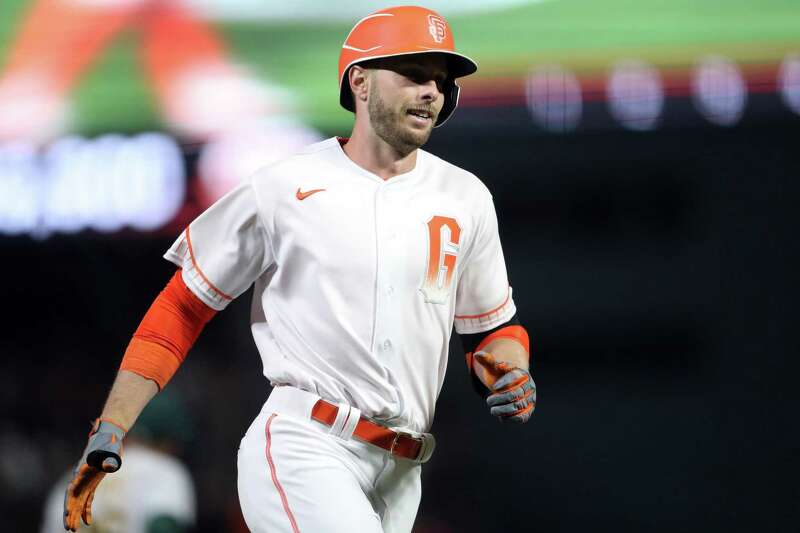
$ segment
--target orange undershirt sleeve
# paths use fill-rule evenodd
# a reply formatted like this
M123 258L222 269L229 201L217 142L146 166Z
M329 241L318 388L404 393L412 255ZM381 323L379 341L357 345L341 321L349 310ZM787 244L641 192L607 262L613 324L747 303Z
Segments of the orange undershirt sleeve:
M126 370L155 381L162 390L175 373L207 322L215 315L216 311L205 304L185 285L179 268L148 310L129 344L119 370Z

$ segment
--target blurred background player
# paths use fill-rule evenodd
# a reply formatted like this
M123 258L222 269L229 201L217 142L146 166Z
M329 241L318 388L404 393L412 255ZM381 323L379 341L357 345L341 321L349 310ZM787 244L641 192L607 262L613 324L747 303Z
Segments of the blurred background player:
M93 503L93 525L83 527L81 531L100 533L179 533L189 530L196 522L196 502L194 485L190 472L179 457L183 449L191 440L194 433L190 415L175 392L170 390L156 396L142 413L135 427L125 439L125 469L106 480L96 491ZM64 493L72 474L71 468L49 492L40 533L64 533L63 504Z

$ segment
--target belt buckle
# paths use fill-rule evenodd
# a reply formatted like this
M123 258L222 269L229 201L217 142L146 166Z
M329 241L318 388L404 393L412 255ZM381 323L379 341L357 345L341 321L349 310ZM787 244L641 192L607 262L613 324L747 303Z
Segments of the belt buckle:
M390 453L394 455L396 446L401 436L401 435L409 438L419 443L420 445L416 456L410 460L415 462L424 463L428 461L432 455L435 445L435 441L432 435L426 434L419 436L404 432L399 431L395 431L395 435L390 448Z

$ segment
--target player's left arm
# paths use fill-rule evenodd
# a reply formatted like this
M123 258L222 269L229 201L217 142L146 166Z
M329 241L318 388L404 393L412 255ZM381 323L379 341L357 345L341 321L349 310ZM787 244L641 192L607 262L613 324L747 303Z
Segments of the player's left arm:
M523 423L529 420L536 406L536 386L530 372L530 351L528 334L515 315L509 321L481 334L462 334L461 339L466 351L466 362L472 378L474 387L485 399L492 415L496 416L502 421Z

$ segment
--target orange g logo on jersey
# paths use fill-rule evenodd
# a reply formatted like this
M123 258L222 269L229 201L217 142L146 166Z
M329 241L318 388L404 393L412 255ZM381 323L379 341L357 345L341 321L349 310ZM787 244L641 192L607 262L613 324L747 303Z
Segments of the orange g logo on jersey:
M435 215L427 222L429 237L428 261L426 275L420 291L425 295L425 301L429 303L444 304L449 294L458 254L461 228L454 218Z
M428 19L429 27L428 29L430 34L436 43L441 43L444 41L446 34L446 25L445 21L441 18L437 16L433 15L428 15Z

